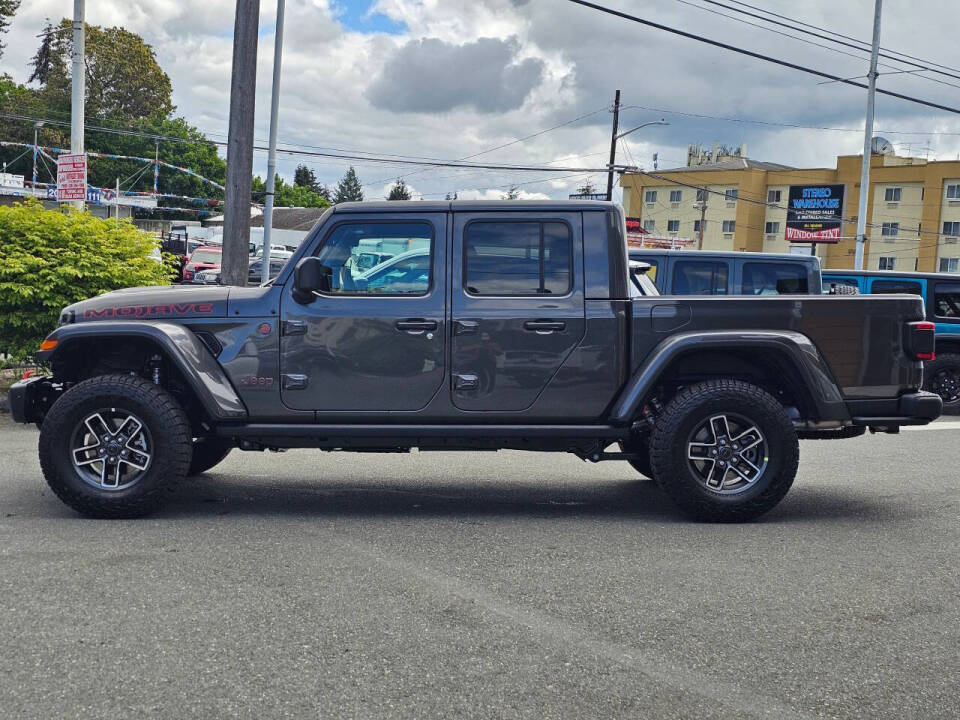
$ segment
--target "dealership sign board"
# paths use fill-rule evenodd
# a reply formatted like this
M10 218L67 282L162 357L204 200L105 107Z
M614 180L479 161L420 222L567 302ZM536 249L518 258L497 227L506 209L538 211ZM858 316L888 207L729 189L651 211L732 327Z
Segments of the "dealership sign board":
M87 170L85 154L60 154L57 159L57 201L85 200L87 193Z
M789 186L789 193L785 237L788 242L809 243L838 243L841 237L842 215L844 202L844 184L832 185Z

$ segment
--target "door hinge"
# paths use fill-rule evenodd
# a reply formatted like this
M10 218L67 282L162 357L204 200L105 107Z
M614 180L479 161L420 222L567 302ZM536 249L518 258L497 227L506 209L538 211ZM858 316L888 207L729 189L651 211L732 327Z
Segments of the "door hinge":
M295 390L306 389L308 385L308 376L301 374L282 374L282 389L289 390Z

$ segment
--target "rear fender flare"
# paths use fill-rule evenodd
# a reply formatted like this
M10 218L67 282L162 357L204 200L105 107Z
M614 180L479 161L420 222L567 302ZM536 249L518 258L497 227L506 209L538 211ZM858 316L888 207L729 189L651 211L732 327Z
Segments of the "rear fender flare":
M677 333L660 343L633 374L613 408L611 420L615 423L629 423L647 401L659 380L675 361L688 354L713 350L751 349L775 353L790 364L800 375L813 401L820 420L836 420L848 422L850 418L843 396L828 366L811 340L803 334L791 331L719 331Z
M41 362L50 363L70 350L71 345L80 342L107 338L112 339L134 338L148 340L159 347L170 362L174 364L211 418L215 420L234 420L247 418L247 410L220 365L194 333L179 324L162 322L99 321L59 326L47 339L57 341L55 347L47 351L41 351L37 356Z

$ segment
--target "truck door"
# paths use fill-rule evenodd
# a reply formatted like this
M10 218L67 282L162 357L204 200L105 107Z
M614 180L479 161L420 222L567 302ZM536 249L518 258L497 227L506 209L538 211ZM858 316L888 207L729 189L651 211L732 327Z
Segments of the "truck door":
M319 294L311 304L300 304L292 298L292 280L285 289L282 302L281 347L281 398L292 409L324 411L406 411L422 409L441 388L445 372L446 222L446 213L370 215L344 213L312 250L330 270L330 290ZM362 268L358 257L373 240L388 244L399 252L372 267Z
M537 213L456 213L454 228L451 316L452 322L452 402L458 409L473 411L523 411L531 406L584 336L583 251L581 214L577 212Z

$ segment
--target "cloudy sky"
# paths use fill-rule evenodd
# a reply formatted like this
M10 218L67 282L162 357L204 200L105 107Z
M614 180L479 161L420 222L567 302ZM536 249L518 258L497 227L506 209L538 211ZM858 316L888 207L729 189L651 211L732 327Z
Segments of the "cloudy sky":
M664 117L670 126L644 128L620 143L618 160L650 169L656 152L662 169L684 164L688 143L747 145L749 157L799 166L833 166L835 155L859 153L863 136L843 129L862 129L865 92L707 46L559 0L288 0L279 135L284 148L336 149L407 156L586 168L603 166L609 147L610 107L615 88L622 89L622 129ZM122 26L143 35L172 79L176 111L215 139L226 139L234 3L229 0L87 0L88 23ZM868 59L849 48L825 49L721 16L730 12L702 0L603 0L600 4L845 77L863 76ZM383 196L392 179L400 175L427 200L455 191L462 197L498 197L514 182L530 197L562 197L589 178L598 187L606 182L603 175L404 168L367 161L354 162L369 199ZM888 0L884 3L883 46L947 66L958 66L956 37L960 8L954 0ZM960 117L891 98L879 97L876 127L904 153L949 160L960 156ZM860 39L871 35L873 0L749 0L752 4ZM13 22L0 70L23 82L43 21L71 15L70 0L26 0ZM957 77L904 73L882 66L879 86L960 108L960 70L950 71ZM261 0L256 138L267 138L276 3ZM312 166L320 179L331 184L346 170L344 160L280 157L280 172L288 177L299 160ZM255 172L264 173L265 154L255 155ZM520 142L513 141L562 124L559 128Z

